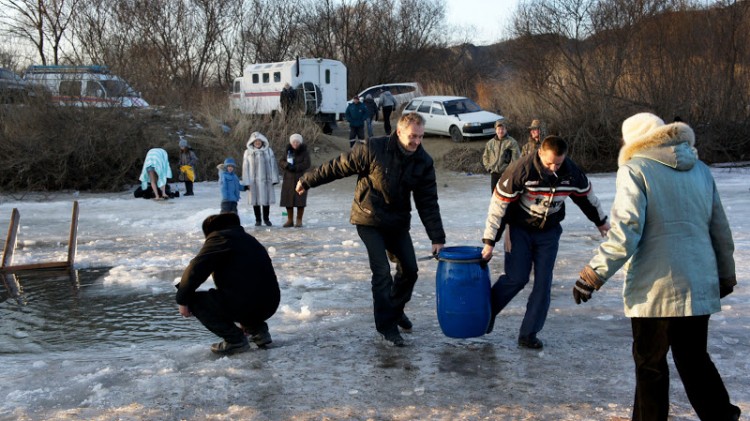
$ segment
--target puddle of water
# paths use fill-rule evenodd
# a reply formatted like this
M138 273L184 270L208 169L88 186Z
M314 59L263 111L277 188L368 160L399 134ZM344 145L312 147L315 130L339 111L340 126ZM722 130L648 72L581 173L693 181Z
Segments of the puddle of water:
M0 353L56 352L87 349L99 350L158 341L185 340L192 338L203 340L210 335L195 318L183 319L178 313L171 281L176 278L173 273L165 274L164 288L147 288L124 285L104 285L103 280L108 272L107 268L80 270L69 272L29 271L6 276L5 283L0 289L0 339Z

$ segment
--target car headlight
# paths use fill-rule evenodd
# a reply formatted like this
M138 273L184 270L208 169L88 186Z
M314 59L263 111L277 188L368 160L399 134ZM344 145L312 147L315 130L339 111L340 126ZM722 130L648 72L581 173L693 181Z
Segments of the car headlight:
M465 123L464 126L465 128L480 127L482 126L482 123L478 122L474 122L470 123Z

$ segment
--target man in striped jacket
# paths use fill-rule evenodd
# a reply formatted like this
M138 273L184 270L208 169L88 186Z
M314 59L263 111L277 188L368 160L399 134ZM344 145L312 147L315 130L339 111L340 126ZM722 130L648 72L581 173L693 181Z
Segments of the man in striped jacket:
M534 285L528 301L518 340L519 346L535 349L543 348L543 343L537 337L545 322L550 303L552 276L562 230L560 223L565 217L565 200L569 195L573 201L597 227L603 237L610 228L607 218L585 174L567 155L567 143L559 136L548 136L542 142L538 151L514 162L504 173L495 188L489 208L482 241L485 245L482 251L483 259L489 262L496 242L506 225L504 274L500 276L491 291L492 316L486 333L493 331L495 316L529 283L532 265L534 269Z

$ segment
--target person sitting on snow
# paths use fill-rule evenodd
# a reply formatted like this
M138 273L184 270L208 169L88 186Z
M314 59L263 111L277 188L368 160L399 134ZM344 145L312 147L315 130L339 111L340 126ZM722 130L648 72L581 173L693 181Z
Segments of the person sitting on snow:
M207 217L201 226L206 238L203 246L185 270L177 287L176 301L179 306L179 313L184 317L194 316L210 331L221 337L223 341L211 345L211 351L218 354L227 355L249 350L247 334L258 347L265 347L272 342L266 321L276 312L280 301L280 289L271 260L264 246L244 230L236 213L224 213ZM215 286L207 291L196 291L207 278L212 275Z

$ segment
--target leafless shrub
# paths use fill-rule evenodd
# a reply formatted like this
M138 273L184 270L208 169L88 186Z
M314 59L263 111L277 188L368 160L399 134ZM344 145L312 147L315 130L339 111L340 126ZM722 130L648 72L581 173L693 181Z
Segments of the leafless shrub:
M484 173L486 172L482 165L482 156L483 150L474 148L462 147L455 147L444 156L450 156L450 159L442 159L442 168L453 171L480 173Z

